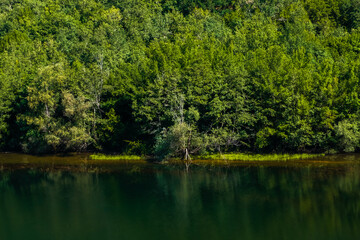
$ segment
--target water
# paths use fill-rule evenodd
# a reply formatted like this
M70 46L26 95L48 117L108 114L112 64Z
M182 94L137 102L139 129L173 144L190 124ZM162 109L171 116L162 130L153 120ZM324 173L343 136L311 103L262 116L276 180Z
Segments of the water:
M0 155L0 239L8 240L15 239L155 239L322 239L360 239L360 158L356 156L344 157L342 161L337 158L310 162L259 164L242 164L230 167L224 166L193 167L188 174L180 167L138 163L84 163L84 157L73 159L74 164L70 166L67 160L62 161L55 157L43 157L36 161L30 156L26 161L23 155ZM18 161L12 160L17 156Z

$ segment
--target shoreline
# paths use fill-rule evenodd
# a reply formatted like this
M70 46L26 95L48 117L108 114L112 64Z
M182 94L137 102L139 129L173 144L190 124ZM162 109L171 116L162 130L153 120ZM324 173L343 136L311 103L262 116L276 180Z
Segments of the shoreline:
M63 154L38 156L16 153L0 153L0 172L3 170L30 169L37 169L46 171L61 170L87 172L110 172L125 169L131 170L144 167L150 169L157 166L183 169L185 166L184 162L179 159L172 159L161 162L151 161L148 159L139 159L135 160L127 159L94 160L90 159L90 153L70 153L65 156ZM360 154L336 154L332 155L312 156L312 158L304 159L299 158L293 159L279 160L279 158L275 160L236 160L214 159L193 159L190 164L192 168L231 167L296 167L330 167L351 166L360 165ZM260 155L263 157L266 155Z
M233 152L231 153L217 154L195 155L191 155L191 159L194 161L201 160L206 160L211 161L215 160L232 161L279 161L298 160L302 160L321 157L339 155L345 155L358 154L356 153L337 153L335 154L317 153L310 154L306 153L285 153L281 154L273 153L271 154L267 153L263 154L255 153L241 153ZM145 155L125 154L117 152L73 152L46 153L40 154L35 154L19 152L8 152L0 152L0 156L3 155L13 155L39 157L60 157L87 156L89 160L124 160L133 161L144 160L152 162L166 162L176 160L182 160L178 157L172 157L167 159L161 160L156 159L154 156L149 155Z

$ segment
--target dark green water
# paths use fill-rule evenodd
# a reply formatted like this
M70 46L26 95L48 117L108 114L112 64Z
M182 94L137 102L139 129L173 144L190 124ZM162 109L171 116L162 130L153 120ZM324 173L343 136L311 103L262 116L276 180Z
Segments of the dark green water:
M194 167L186 174L182 168L161 166L148 164L114 164L102 171L99 165L87 168L82 165L72 168L56 167L48 162L44 164L17 163L12 165L0 160L0 240L23 239L160 239L302 239L360 239L360 158L354 157L342 163L330 164L288 164L284 163L227 167Z

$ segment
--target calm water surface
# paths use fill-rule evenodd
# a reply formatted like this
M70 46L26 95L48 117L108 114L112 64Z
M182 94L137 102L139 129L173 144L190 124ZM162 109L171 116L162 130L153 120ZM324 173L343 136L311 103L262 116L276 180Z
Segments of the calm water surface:
M314 161L286 163L239 164L235 166L201 166L193 167L188 174L180 167L141 163L134 164L117 162L96 163L87 161L85 156L60 157L46 156L39 158L13 154L0 154L0 240L20 239L160 239L302 239L360 239L360 157L356 155L348 155L321 159Z

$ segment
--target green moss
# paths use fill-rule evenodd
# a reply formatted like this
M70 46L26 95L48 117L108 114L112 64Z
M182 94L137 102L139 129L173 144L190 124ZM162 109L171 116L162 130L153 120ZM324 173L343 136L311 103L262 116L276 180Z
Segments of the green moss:
M132 161L145 160L146 158L142 156L132 155L112 155L96 154L92 154L91 156L90 154L90 159L93 160L130 160Z
M199 156L194 159L205 160L219 160L240 161L283 161L292 160L307 159L325 156L325 154L264 154L266 155L260 154L254 154L234 153L231 153L227 154L212 154L203 156Z

